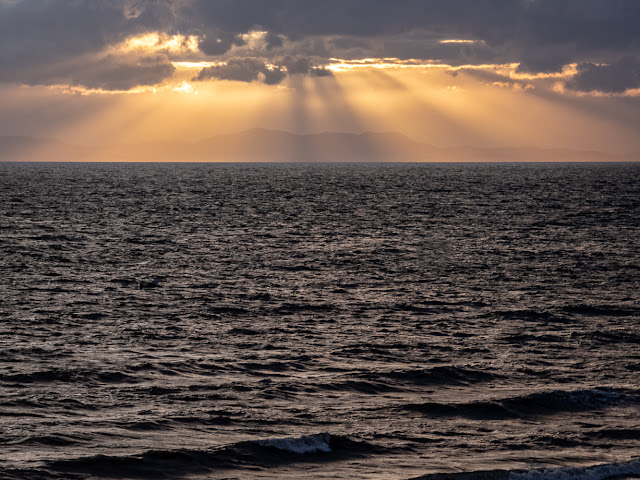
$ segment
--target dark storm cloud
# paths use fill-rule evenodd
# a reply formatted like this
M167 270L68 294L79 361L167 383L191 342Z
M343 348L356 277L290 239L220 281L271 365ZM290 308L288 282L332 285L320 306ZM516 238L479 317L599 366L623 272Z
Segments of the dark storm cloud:
M280 62L282 66L284 66L289 75L293 75L300 74L320 77L333 76L331 71L321 67L317 67L313 65L309 58L299 57L301 58L294 58L287 56Z
M152 57L134 58L102 54L105 48L123 41L130 36L156 30L173 22L172 5L161 2L137 2L129 0L91 1L76 0L72 1L19 0L9 3L0 3L0 80L6 82L47 85L58 83L91 88L124 89L138 85L155 84L171 75L174 69L166 58Z
M185 13L195 16L203 23L212 23L232 31L244 32L256 26L294 38L315 35L387 36L418 30L424 30L444 35L471 36L495 45L506 45L525 50L533 50L536 45L572 46L576 51L603 48L618 48L638 43L637 23L640 18L640 3L635 0L397 0L393 2L386 0L327 0L320 2L306 0L196 0Z
M329 77L333 76L333 72L323 67L314 67L310 69L309 74L310 76L319 77Z
M367 49L371 49L371 43L368 41L357 37L349 36L340 36L338 37L330 38L327 42L329 46L335 49L347 50L352 49L359 49L363 50Z
M64 59L85 53L98 51L105 47L119 42L131 35L143 33L169 25L173 22L172 7L162 2L132 2L128 0L95 1L85 0L63 1L31 0L20 0L10 3L0 3L0 59L2 66L37 61L46 61L52 59ZM141 9L136 16L131 16L131 7L137 3Z
M45 85L65 85L92 89L115 90L128 90L137 86L149 86L158 84L173 74L175 67L164 57L137 57L133 58L121 56L107 55L99 58L92 57L51 64L35 64L28 68L23 68L20 72L20 77L16 78L14 71L8 69L0 70L0 81Z
M332 57L348 58L389 56L441 61L455 65L479 63L520 63L519 72L558 72L568 63L584 64L585 78L604 74L588 64L616 64L625 56L640 56L640 0L394 0L230 0L5 0L0 2L0 70L5 71L4 79L18 82L50 84L52 80L46 76L52 65L64 64L77 65L76 60L84 55L97 54L131 36L157 31L169 34L198 35L201 52L208 57L259 56L272 60L286 56L313 58L316 65L327 64ZM244 34L252 30L266 32L258 55L242 51L249 48ZM608 71L607 75L623 75L619 84L629 84L622 67ZM467 44L442 44L442 39L462 39L475 41ZM41 78L34 72L34 64L40 64ZM122 65L112 62L114 68L121 69Z
M358 54L371 57L390 57L438 60L454 65L469 63L520 63L519 73L559 73L566 64L592 62L599 63L616 61L622 56L640 54L640 1L634 0L395 0L326 0L322 2L299 0L197 0L184 12L196 16L204 23L212 23L230 31L242 32L258 27L296 41L316 36L325 39L326 55L331 57L354 58ZM299 44L300 50L288 52L294 54L319 55L322 50L308 51L308 45ZM441 39L458 39L475 40L474 44L441 44Z
M505 60L502 55L483 41L470 38L463 38L469 43L442 43L442 35L435 36L431 33L419 32L410 32L412 33L385 40L383 56L404 59L420 59L435 60L454 65L486 63L496 62L501 63Z
M547 73L557 73L562 72L564 66L573 62L572 58L562 51L557 51L551 47L549 52L539 51L528 55L521 58L517 70L518 73L533 74L542 72Z
M75 86L83 86L88 88L110 90L127 90L139 86L149 86L158 84L173 74L175 68L166 58L156 57L137 58L128 60L118 56L107 56L92 64L85 64L75 69L69 77L69 84Z
M221 32L213 30L200 35L199 48L204 54L217 56L222 55L234 46L242 47L248 44L240 33ZM263 41L265 50L269 51L283 46L283 37L271 32L266 32Z
M277 64L267 65L264 59L252 58L232 58L225 64L208 67L200 71L198 76L193 79L197 81L202 81L210 79L227 80L246 82L251 82L258 81L266 84L273 85L281 83L287 75L304 75L321 77L332 76L332 71L319 67L313 66L308 58L294 58L287 56Z
M233 45L242 45L245 43L238 36L233 33L210 31L203 35L202 34L199 44L199 49L205 54L214 56L221 55L228 51Z
M286 75L285 71L278 67L269 69L263 60L252 58L232 58L224 65L219 65L208 67L202 70L194 80L202 81L209 79L229 80L245 82L259 81L271 85L279 84L284 79Z
M267 32L267 35L265 37L265 44L267 49L269 50L271 49L283 47L283 37L272 32Z
M312 67L310 63L308 58L297 58L285 57L282 62L285 67L290 74L308 74Z
M579 64L577 68L578 72L566 85L570 88L576 90L589 92L592 91L599 91L609 93L620 93L630 89L640 88L640 57L623 57L620 61L607 65L598 65L591 63L585 63Z

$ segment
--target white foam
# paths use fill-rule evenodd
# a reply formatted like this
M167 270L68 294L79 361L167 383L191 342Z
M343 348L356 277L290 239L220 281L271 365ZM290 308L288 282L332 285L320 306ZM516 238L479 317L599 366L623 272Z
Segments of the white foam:
M265 447L272 447L281 450L297 454L302 454L322 452L326 453L331 451L329 443L331 438L328 433L320 433L320 434L304 436L294 438L268 439L258 441L258 445Z
M601 480L628 475L640 475L640 459L627 462L597 465L588 467L565 467L550 469L542 469L523 472L511 472L509 476L509 480Z

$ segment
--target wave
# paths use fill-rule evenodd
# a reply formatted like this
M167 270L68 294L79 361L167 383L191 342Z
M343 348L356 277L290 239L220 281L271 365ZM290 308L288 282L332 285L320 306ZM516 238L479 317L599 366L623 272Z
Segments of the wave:
M602 480L618 478L628 475L640 475L640 459L625 462L605 464L585 467L563 467L547 469L537 469L526 471L514 471L509 474L508 480Z
M510 310L493 310L478 317L483 318L497 318L505 320L514 321L520 320L543 323L567 323L571 321L563 311L561 315L559 315L555 312L547 311L541 311L529 309L514 309Z
M605 387L590 390L538 392L526 395L486 401L479 401L447 404L439 403L408 404L401 407L402 409L420 412L426 415L437 417L447 416L474 419L505 419L528 416L545 415L567 412L576 412L594 410L599 410L620 405L637 403L638 397L623 391Z
M505 400L504 402L507 407L524 410L532 408L539 411L549 411L572 412L595 410L599 410L619 405L635 403L638 401L638 397L620 389L614 389L610 387L601 387L594 389L567 391L558 390L547 392L539 392L520 397Z
M266 468L299 462L332 460L331 454L337 449L352 445L356 445L356 451L351 456L363 456L364 444L351 441L343 437L335 437L325 433L315 435L244 442L211 450L184 450L150 451L134 456L111 456L99 455L71 460L51 462L42 470L17 470L7 471L7 478L82 478L86 475L103 476L109 478L176 478L222 470L262 467ZM640 475L640 458L628 461L577 467L562 467L468 472L431 474L413 478L412 480L615 480ZM343 454L333 459L342 459L350 457ZM375 453L374 447L367 453Z
M28 372L0 373L0 382L19 384L48 383L91 383L124 384L135 385L145 381L151 373L155 372L168 376L174 376L183 374L209 376L229 370L230 366L210 363L204 361L198 362L188 361L162 362L144 362L121 366L119 370L104 370L96 368L53 368ZM160 387L150 387L156 389L148 393L155 395L180 392L181 389L164 390ZM33 350L34 352L43 355L54 355L44 351ZM139 387L143 390L149 387Z
M618 462L582 467L571 467L539 468L527 470L522 469L514 470L501 470L439 474L431 474L418 477L411 480L611 480L622 479L623 477L640 475L640 458L625 462Z
M384 382L376 381L345 380L341 381L328 383L318 384L310 388L313 388L321 390L336 391L355 391L361 393L372 395L387 392L391 392L400 391L400 389L394 386Z
M382 373L380 375L391 379L423 385L456 384L470 384L490 381L496 379L496 375L479 370L458 366L438 366L426 369L412 369Z
M259 440L246 441L210 449L198 450L156 450L130 456L113 456L99 455L88 457L50 462L43 467L45 471L67 474L80 474L113 478L177 478L192 474L203 474L211 471L244 468L267 467L312 461L332 461L365 456L378 452L379 447L340 436L335 436L325 432L317 434L296 437L270 438Z
M613 330L611 331L597 331L588 333L583 336L583 340L606 345L612 344L617 345L624 343L640 345L640 335L636 333L623 330Z
M262 440L256 442L263 447L269 447L296 454L302 454L323 452L326 453L331 452L331 448L330 444L331 440L331 436L327 433L323 433L315 435L304 436L293 438L272 439Z
M255 329L244 327L235 327L228 330L228 334L236 336L242 336L240 335L247 336L262 335L265 333L263 332Z
M122 372L114 371L100 371L88 369L61 369L55 368L53 369L32 372L28 373L0 374L0 382L25 384L34 383L47 383L51 382L74 383L94 382L109 383L135 383L140 380Z
M433 385L469 385L494 380L497 375L482 371L469 368L454 366L440 366L431 368L398 370L373 372L356 372L337 378L330 382L311 385L306 385L307 389L337 391L355 391L367 394L372 394L410 390L416 386Z
M595 316L625 317L638 315L638 308L628 308L609 305L600 305L578 304L573 305L567 305L562 307L562 311L572 315Z
M225 315L231 315L229 316L238 315L242 315L251 314L250 310L240 307L228 305L216 305L214 306L208 306L206 311L210 314Z
M640 429L616 428L607 428L594 432L590 435L603 439L624 440L640 440Z
M1 443L12 445L43 445L57 447L65 447L81 443L82 439L67 435L36 435L9 442L0 442Z
M335 308L333 305L325 304L295 303L286 302L273 309L273 313L278 314L293 314L307 312L318 313L327 312L332 312Z
M433 417L460 417L475 420L489 420L515 418L517 415L506 408L498 402L473 402L461 404L447 404L428 402L421 404L413 404L403 405L402 409L419 412L425 415Z
M32 240L44 241L49 242L78 242L84 240L85 237L77 236L70 236L63 234L42 234L40 235L34 235L28 236L25 238Z

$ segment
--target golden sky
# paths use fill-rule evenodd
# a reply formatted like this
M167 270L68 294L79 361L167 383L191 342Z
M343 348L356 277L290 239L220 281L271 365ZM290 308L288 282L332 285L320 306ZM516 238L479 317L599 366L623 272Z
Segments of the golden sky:
M309 2L239 0L235 2L212 0L83 2L31 0L0 0L0 41L7 45L0 54L0 135L29 135L85 144L125 143L164 140L194 140L258 127L302 133L335 132L397 132L437 146L543 146L623 152L640 151L640 35L626 24L640 17L640 3L586 1L572 10L557 6L576 2L525 1L483 2L400 1L390 10L391 2L353 0L348 9L339 2L327 2L321 12ZM584 31L587 19L600 29L597 36ZM498 2L506 18L490 15ZM480 2L488 11L474 10Z

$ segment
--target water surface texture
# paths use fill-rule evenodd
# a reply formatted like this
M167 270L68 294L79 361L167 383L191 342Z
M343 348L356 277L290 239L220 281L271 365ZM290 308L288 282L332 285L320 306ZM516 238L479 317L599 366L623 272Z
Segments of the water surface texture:
M494 470L481 478L610 478L640 473L640 165L501 164L497 165L292 165L0 164L0 477L12 479L184 478L209 479L393 479Z

